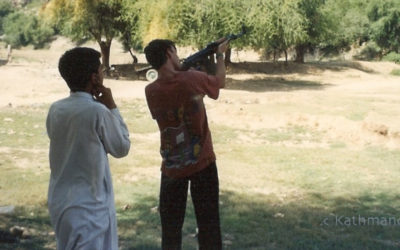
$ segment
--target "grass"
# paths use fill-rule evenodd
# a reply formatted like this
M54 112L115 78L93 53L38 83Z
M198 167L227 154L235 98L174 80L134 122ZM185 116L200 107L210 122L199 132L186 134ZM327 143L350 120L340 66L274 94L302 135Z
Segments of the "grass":
M400 76L400 69L395 69L393 70L392 70L390 74L392 75L399 76Z
M325 139L325 133L304 125L290 124L276 128L239 128L214 122L211 126L219 170L221 193L220 198L221 224L225 249L398 249L400 233L397 225L382 225L375 224L363 225L345 224L344 220L356 217L400 218L400 189L398 164L400 160L400 151L377 145L372 145L354 149L348 146L346 141ZM16 205L17 209L13 215L0 215L0 230L6 230L16 225L28 228L33 232L30 237L13 244L0 244L1 249L55 249L55 241L46 206L46 199L49 174L47 155L48 143L44 125L48 108L47 104L21 107L0 109L0 205ZM116 200L120 249L160 249L160 222L157 210L159 187L159 137L157 125L149 116L144 100L137 99L120 104L121 110L130 130L133 144L129 155L121 160L110 157ZM352 102L340 100L341 105L329 113L353 121L361 121L365 115L365 104L374 105L363 99ZM196 228L193 207L189 198L183 233L183 249L196 249L196 239L194 235ZM325 113L322 96L316 104L305 104L305 112L317 115ZM293 104L280 105L264 108L264 112L293 112L297 107ZM262 108L249 105L245 109L250 113L257 114ZM310 147L303 147L303 141L313 142ZM329 142L327 147L320 146L323 141ZM331 105L335 100L325 99Z

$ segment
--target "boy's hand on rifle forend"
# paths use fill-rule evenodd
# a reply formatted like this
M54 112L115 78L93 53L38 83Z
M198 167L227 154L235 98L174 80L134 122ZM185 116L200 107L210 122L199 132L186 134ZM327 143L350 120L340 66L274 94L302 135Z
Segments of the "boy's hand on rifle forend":
M222 38L217 41L218 42L222 42L222 43L218 45L216 52L217 55L216 56L217 61L216 66L216 71L215 75L219 80L219 88L224 88L225 86L225 81L226 71L223 58L224 58L223 54L226 50L228 48L229 40L225 39L227 38Z
M224 40L225 40L225 41L221 43L218 47L216 52L219 53L225 53L225 52L227 49L229 45L229 41L227 40L225 39L227 38L222 38L220 39L216 42L220 42Z

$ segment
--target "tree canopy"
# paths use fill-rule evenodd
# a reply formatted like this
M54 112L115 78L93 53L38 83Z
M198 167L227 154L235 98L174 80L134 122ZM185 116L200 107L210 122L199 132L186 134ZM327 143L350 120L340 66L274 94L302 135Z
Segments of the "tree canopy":
M44 13L48 18L48 20L54 24L61 34L71 37L74 41L81 41L91 39L95 40L100 45L102 56L102 62L105 67L109 68L109 64L110 50L113 39L128 27L123 18L123 5L124 1L120 0L51 0L46 5L44 9Z
M353 46L368 43L382 56L391 53L400 53L400 6L397 0L235 0L75 0L35 0L44 4L43 15L56 32L69 37L76 41L95 40L99 44L103 57L103 64L108 67L111 44L114 39L120 39L127 50L133 49L140 50L151 40L157 38L173 39L178 45L192 46L198 49L225 35L238 32L244 24L249 30L248 35L231 43L231 47L241 48L246 47L276 55L282 52L287 55L288 49L295 52L295 61L304 62L304 54L308 51L320 50L326 53L340 52ZM40 24L39 17L35 21L23 16L24 12L14 10L6 0L0 0L0 24L3 23L0 33L9 30L4 39L9 42L13 41L13 34L26 33L25 37L32 37L20 44L33 43L50 34ZM40 30L35 38L25 30L33 29Z

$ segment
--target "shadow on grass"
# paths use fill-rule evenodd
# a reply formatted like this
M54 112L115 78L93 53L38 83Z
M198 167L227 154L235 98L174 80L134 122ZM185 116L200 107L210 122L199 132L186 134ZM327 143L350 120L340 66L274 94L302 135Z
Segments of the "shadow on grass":
M367 194L355 197L337 198L330 197L329 194L313 193L300 197L287 197L283 200L274 194L268 194L250 195L227 191L222 191L220 198L221 223L224 248L229 249L352 249L400 249L400 239L399 221L395 223L388 218L399 217L400 204L398 202L400 195L372 194ZM145 196L135 200L131 207L124 209L120 208L117 212L120 249L160 249L160 236L161 232L159 216L157 209L158 202L157 197ZM29 210L20 210L14 216L0 217L1 225L0 229L3 230L10 226L17 225L35 229L39 232L30 238L15 244L0 244L0 249L50 249L55 246L54 236L48 236L47 231L51 229L49 219L43 207L40 212L34 216L29 215ZM194 235L196 224L192 205L189 199L183 232L183 249L196 249L196 239ZM364 218L364 222L359 218Z
M0 249L55 249L56 244L54 235L52 235L52 229L49 216L47 212L47 207L35 207L33 208L17 207L15 213L8 215L0 215L0 231L9 234L10 228L17 226L25 229L22 237L12 237L17 241L14 243L7 243L0 240Z
M221 223L223 240L225 249L378 249L398 249L400 245L399 239L400 235L398 228L400 224L390 224L389 218L398 215L399 207L394 206L393 201L399 198L383 194L344 198L334 198L318 193L313 194L291 201L283 202L274 195L252 195L240 194L222 190L220 198ZM156 197L141 198L131 209L118 211L118 218L121 249L160 249L160 235L161 231L158 213L156 207L158 202ZM183 249L196 249L196 239L194 235L196 224L192 205L189 199L183 231ZM388 225L384 223L383 218L387 218ZM368 218L373 218L370 222Z
M311 74L320 73L325 70L340 71L344 71L350 69L354 69L362 71L368 73L374 73L373 69L368 68L364 66L360 63L355 61L331 61L329 62L316 62L302 63L288 62L287 64L283 62L246 62L232 63L228 65L227 70L227 74L249 74L253 73L274 74Z
M146 76L146 74L147 70L142 70L149 67L149 64L137 63L135 64L117 64L111 65L111 69L107 76L104 76L109 79L124 80L133 80L131 81L140 80L147 81Z
M286 64L283 62L246 62L230 63L227 67L227 74L254 74L258 73L269 74L278 74L282 75L298 73L299 74L313 74L320 73L326 70L337 71L344 71L350 69L354 69L369 73L374 73L373 69L367 68L360 63L355 61L334 61L330 62L323 62L299 63L289 62ZM120 64L112 65L112 69L107 77L111 79L136 80L142 80L146 81L146 71L142 71L150 65L147 64L139 63L137 64Z
M399 209L392 206L394 200L400 198L381 194L377 196L364 195L360 197L342 198L333 199L321 194L312 194L302 199L297 199L287 203L280 202L272 196L254 196L240 195L225 191L220 197L226 204L221 208L223 232L234 237L229 249L399 249L400 245L399 239L400 233L398 229L399 225L389 224L389 219L384 222L384 218L398 216Z
M322 90L331 85L329 84L322 84L318 82L309 81L293 80L287 80L282 77L257 77L252 79L244 80L238 80L227 77L226 82L226 89L237 90L243 90L255 92L280 91L285 91L308 90Z
M367 73L377 73L371 68L370 68L363 66L360 62L354 61L332 61L328 62L320 62L310 63L310 65L314 65L321 68L322 69L326 69L334 71L342 71L348 69L353 69L361 71Z
M8 62L8 60L1 60L0 58L0 66L6 65Z

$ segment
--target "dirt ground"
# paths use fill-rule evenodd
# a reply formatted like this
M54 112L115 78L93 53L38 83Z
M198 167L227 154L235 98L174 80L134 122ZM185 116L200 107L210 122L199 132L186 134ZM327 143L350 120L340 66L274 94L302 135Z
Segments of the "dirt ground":
M394 69L400 69L400 65L386 62L372 62L350 61L291 64L259 62L257 53L246 51L232 54L234 63L228 69L227 89L222 91L218 102L207 100L209 119L213 123L229 126L239 129L269 129L295 125L309 127L324 133L327 139L343 141L355 147L376 144L395 149L400 148L400 77L389 74ZM57 68L57 62L62 53L74 45L66 39L58 38L45 50L34 50L27 48L13 51L12 61L0 67L0 107L16 107L29 105L48 104L68 95L68 88L59 75ZM120 78L120 79L106 79L104 84L112 88L115 99L119 102L135 98L144 99L144 91L147 81ZM132 61L128 53L124 52L119 44L115 43L112 48L111 64L128 64ZM191 51L183 48L180 52L182 58ZM5 48L0 49L0 59L5 59ZM309 147L313 142L304 141L300 146ZM144 55L138 55L140 63L145 63ZM94 42L84 45L98 49ZM241 139L257 142L257 137ZM319 146L325 146L323 140Z

